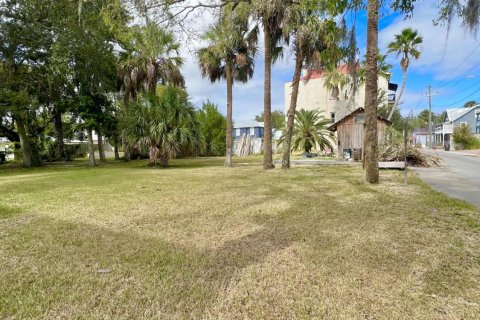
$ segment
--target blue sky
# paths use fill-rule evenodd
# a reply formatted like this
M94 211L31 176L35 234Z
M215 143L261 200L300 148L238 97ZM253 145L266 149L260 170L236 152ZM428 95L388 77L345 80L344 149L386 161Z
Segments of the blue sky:
M412 61L408 72L407 83L400 107L402 113L407 114L411 111L416 114L428 106L428 99L426 95L428 85L432 85L432 101L433 111L440 112L447 108L462 107L464 103L470 100L480 101L480 43L471 35L465 31L460 21L454 20L447 38L447 28L443 26L434 26L433 21L437 16L437 12L430 2L425 1L416 6L412 19L405 19L402 15L391 13L388 9L382 10L379 25L379 49L384 53L389 42L405 27L411 27L417 30L423 37L422 54L419 60ZM250 120L263 111L263 70L262 51L260 46L253 79L246 84L239 84L234 86L234 120ZM191 55L186 55L186 63L183 71L186 78L187 89L194 104L198 106L208 99L218 105L221 112L225 114L226 104L226 88L223 82L212 84L207 80L201 78L196 59ZM284 110L284 83L291 81L293 73L293 64L294 56L289 52L283 59L272 67L272 110ZM356 27L358 44L362 58L365 52L366 32L366 12L358 12ZM394 54L389 54L388 61L394 66L391 81L400 84L402 79L402 73L399 65L399 61Z

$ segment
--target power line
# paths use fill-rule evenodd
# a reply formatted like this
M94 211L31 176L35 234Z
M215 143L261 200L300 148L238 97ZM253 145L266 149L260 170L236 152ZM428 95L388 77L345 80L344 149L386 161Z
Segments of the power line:
M461 94L459 93L465 92L472 88L473 87L478 86L480 83L480 81L478 81L476 82L465 88L464 88L458 92L455 93L457 94ZM449 88L451 88L455 87L453 86L451 87Z
M475 93L480 92L480 88L478 89L467 96L461 99L450 104L452 106L456 104L464 101L475 94ZM441 107L444 108L449 107L447 106L443 106L445 107Z
M463 59L462 60L457 66L453 68L449 74L444 78L447 79L453 74L475 53L478 48L480 48L480 44L479 44ZM440 87L445 85L450 82L456 79L455 77L454 79L450 80L443 80L439 82L441 83L436 83L434 82L433 86L437 87L441 88ZM479 62L478 61L477 65L480 63L480 59ZM468 71L467 72L467 73L471 71L472 70Z

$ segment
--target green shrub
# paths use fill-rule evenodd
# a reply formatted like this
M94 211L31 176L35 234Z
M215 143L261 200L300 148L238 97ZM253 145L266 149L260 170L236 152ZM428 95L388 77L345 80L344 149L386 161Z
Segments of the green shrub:
M461 126L454 129L453 136L453 140L456 145L457 150L458 149L466 149L464 150L475 149L480 148L480 139L476 138L472 133L470 128L468 124L465 126Z

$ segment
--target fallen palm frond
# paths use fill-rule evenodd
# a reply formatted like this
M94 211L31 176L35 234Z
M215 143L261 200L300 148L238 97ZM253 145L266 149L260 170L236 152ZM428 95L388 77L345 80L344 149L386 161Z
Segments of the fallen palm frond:
M407 148L407 160L408 166L423 167L439 166L441 161L439 157L435 156L429 155L423 152L421 148L409 145ZM404 161L405 159L404 145L398 144L381 144L379 147L379 161Z

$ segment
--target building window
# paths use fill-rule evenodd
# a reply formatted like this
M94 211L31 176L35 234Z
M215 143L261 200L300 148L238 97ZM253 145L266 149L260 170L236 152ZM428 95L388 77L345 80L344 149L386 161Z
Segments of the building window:
M480 134L480 126L477 126L476 129L476 133L479 134Z
M331 112L330 114L331 118L331 122L334 123L335 121L335 112Z
M355 116L355 123L359 124L363 124L364 122L364 114L358 114L356 115Z
M254 127L251 127L250 130L250 135L253 136L255 135L255 131Z
M236 128L235 131L235 136L238 137L240 136L240 128Z
M463 127L467 126L467 122L462 122L461 121L460 126Z

